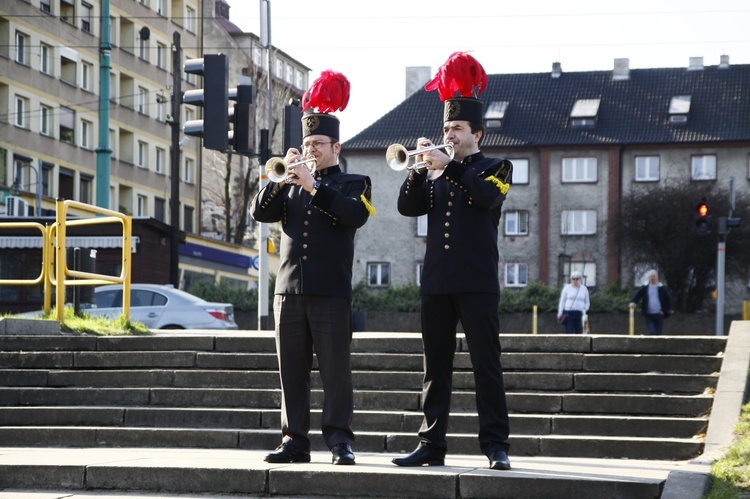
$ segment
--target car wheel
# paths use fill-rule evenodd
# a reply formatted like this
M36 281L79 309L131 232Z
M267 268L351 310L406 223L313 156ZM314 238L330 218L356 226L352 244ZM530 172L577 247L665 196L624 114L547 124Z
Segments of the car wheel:
M168 329L172 330L185 329L184 327L177 325L166 325L159 329Z

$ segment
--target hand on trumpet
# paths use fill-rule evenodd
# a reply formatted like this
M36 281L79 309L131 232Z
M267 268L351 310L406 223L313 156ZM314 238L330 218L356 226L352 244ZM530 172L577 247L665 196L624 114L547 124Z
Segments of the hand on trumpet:
M422 152L416 156L416 163L421 163L422 169L431 170L444 170L447 165L451 160L451 156L446 153L444 149L433 149ZM429 139L422 137L417 140L417 150L420 150L433 147L434 145Z
M302 161L305 159L297 148L290 148L287 153L284 159L285 163L289 166L287 176L284 183L299 185L304 189L309 192L312 190L315 181L307 164Z

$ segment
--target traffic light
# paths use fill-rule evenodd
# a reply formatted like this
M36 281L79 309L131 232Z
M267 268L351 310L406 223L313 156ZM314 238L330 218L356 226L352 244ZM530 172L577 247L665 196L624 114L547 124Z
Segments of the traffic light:
M229 141L234 151L240 154L250 154L254 153L255 145L255 108L253 103L254 99L254 88L251 82L246 83L241 83L235 88L229 89L229 100L236 100L230 119L232 125L232 129L229 134Z
M284 107L284 139L283 150L284 154L289 148L297 148L302 142L302 133L301 108L299 99L290 99L289 104Z
M228 62L225 54L206 54L203 58L187 60L184 65L184 72L203 76L203 89L188 90L183 95L181 102L203 107L203 120L192 120L185 123L183 130L185 134L203 138L203 146L208 149L224 151L228 149L229 141L228 79Z
M709 235L712 233L711 222L710 208L705 199L697 204L695 216L695 234L700 236L705 235Z

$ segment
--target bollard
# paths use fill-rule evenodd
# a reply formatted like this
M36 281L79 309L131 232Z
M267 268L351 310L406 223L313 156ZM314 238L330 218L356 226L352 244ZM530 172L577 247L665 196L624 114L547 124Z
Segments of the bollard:
M537 333L538 324L537 305L533 305L532 327L532 334L536 335Z
M634 335L634 309L630 307L629 312L629 335Z

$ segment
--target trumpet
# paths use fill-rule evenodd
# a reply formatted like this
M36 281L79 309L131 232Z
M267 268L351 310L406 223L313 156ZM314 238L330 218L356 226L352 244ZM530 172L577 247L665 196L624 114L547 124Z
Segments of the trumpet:
M292 176L291 169L300 165L306 164L311 174L317 169L317 160L313 157L289 164L286 163L283 158L277 157L272 157L266 162L265 167L266 173L270 181L276 183L287 181Z
M429 161L416 162L415 164L409 165L410 158L428 151L445 149L451 160L454 156L454 146L452 142L448 142L444 144L431 146L420 149L409 151L402 144L393 144L388 147L386 153L386 160L390 168L395 171L403 171L404 169L417 171L430 165Z

